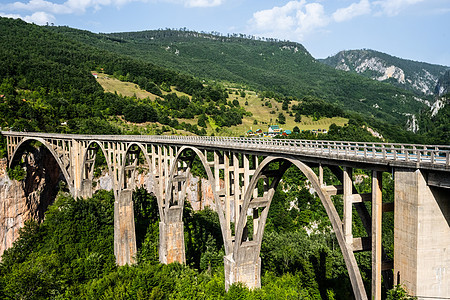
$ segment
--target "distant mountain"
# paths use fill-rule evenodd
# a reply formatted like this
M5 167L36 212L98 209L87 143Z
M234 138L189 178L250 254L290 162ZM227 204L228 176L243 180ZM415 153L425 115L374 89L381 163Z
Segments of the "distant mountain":
M398 58L378 51L362 49L364 50L352 50L342 51L334 55L320 61L339 70L347 71L357 73L376 80L389 83L402 88L413 91L419 94L432 95L436 93L436 86L440 78L449 68L449 67L404 59Z
M293 96L301 99L307 96L317 97L346 109L362 113L365 118L376 118L395 124L405 125L409 118L432 104L428 103L432 98L425 95L421 96L392 85L368 79L358 75L335 69L320 63L300 44L293 42L264 39L236 34L226 36L182 30L159 30L105 34L97 34L65 27L51 27L51 29L71 38L96 47L136 58L208 81L222 81L259 91L271 91L286 96Z

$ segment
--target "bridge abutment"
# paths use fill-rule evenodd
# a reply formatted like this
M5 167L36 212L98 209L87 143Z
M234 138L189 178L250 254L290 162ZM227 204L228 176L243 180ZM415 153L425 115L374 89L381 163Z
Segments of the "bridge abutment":
M114 204L114 251L116 259L116 263L121 266L127 264L134 264L137 249L136 244L134 213L132 198L132 190L127 189L118 192L117 198Z
M168 264L173 262L177 262L184 264L186 260L185 257L184 226L182 219L183 208L179 206L172 206L167 210L165 220L159 223L159 244L159 259L161 263Z
M450 193L442 188L427 186L426 173L416 169L396 169L395 174L395 202L394 237L394 273L395 283L404 285L408 293L419 298L444 298L450 295Z

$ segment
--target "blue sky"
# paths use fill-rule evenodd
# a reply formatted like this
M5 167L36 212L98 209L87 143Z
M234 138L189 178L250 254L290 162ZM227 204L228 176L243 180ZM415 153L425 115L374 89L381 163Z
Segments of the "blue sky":
M228 33L242 33L301 42L315 58L324 58L334 54L341 50L366 48L380 51L403 58L450 66L450 0L300 0L296 1L236 0L15 0L0 0L0 16L19 18L38 24L52 23L97 32L114 32L137 31L164 28L184 28L197 31Z

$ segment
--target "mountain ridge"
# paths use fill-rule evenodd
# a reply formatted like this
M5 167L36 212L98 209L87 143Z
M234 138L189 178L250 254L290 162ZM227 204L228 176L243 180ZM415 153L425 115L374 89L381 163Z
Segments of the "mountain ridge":
M389 83L402 88L413 91L419 95L435 95L435 88L440 78L450 67L396 57L379 51L368 49L358 49L354 50L343 50L332 56L318 60L336 69L342 70L359 74L368 78Z
M357 75L338 70L320 63L299 43L269 39L260 39L238 35L224 36L173 30L148 30L144 31L102 34L94 34L63 27L52 27L50 28L79 41L114 52L130 56L191 75L206 80L231 82L258 91L271 91L287 96L291 96L301 99L306 96L318 97L328 102L341 106L345 109L358 112L372 118L379 118L392 123L405 125L412 114L417 114L426 107L423 100L431 100L426 97L419 96L409 91L384 83L375 82Z

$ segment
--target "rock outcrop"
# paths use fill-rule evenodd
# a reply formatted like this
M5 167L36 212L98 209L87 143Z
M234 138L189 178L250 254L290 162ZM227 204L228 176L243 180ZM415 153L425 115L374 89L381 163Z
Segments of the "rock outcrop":
M60 179L60 170L55 160L47 149L41 148L25 154L22 158L26 168L26 178L22 181L11 180L6 173L7 163L6 159L0 159L0 255L13 244L19 235L19 231L27 220L33 219L39 222L44 219L45 212L50 204L52 204L56 196Z

